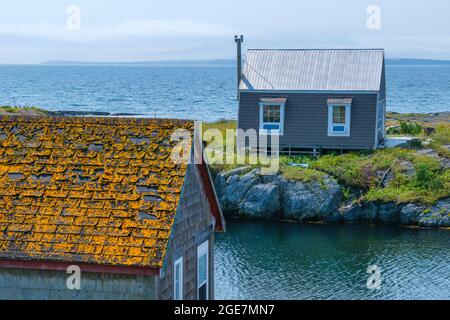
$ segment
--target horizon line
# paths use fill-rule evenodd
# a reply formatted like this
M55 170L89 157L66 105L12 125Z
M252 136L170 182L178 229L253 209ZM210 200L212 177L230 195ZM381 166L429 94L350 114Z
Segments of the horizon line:
M75 64L82 65L109 64L109 65L116 64L125 64L129 65L136 64L183 64L206 64L210 63L220 65L221 63L227 65L235 62L237 58L213 58L209 59L175 59L153 60L146 60L132 61L128 60L120 61L103 61L81 60L47 60L35 63L0 63L0 65L71 65ZM405 62L421 62L450 63L450 59L413 58L386 58L386 61ZM309 49L280 49L283 50L311 50ZM251 50L274 50L272 49L248 49ZM322 49L310 49L313 50L324 50ZM379 49L370 49L374 51ZM360 50L366 50L365 48Z

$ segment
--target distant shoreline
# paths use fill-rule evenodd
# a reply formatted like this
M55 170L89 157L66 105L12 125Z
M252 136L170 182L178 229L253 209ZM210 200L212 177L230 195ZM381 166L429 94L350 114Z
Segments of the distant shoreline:
M117 62L104 62L82 61L45 61L39 64L42 65L58 65L62 66L66 65L69 66L73 65L78 66L78 65L85 66L151 66L235 66L237 60L229 59L213 59L211 60L161 60L155 61Z
M125 62L104 62L60 60L46 61L40 63L39 65L71 66L236 66L236 59L212 59L210 60L168 60ZM417 59L402 58L400 59L386 59L386 64L389 65L450 65L450 60Z

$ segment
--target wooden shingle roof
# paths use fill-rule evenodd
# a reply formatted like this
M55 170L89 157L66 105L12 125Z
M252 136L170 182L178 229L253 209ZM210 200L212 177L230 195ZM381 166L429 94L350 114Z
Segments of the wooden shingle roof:
M175 164L170 157L174 142L169 137L176 128L194 129L191 121L171 120L110 118L0 117L0 259L56 261L117 266L161 267L164 257L186 170L186 164Z

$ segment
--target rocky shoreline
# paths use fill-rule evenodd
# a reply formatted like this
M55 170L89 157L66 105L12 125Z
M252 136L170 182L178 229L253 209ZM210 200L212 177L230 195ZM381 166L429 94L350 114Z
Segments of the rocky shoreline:
M104 117L114 117L143 116L142 114L128 113L114 113L98 111L62 111L50 111L36 108L28 107L0 107L0 115L9 115L32 116L49 116L72 117L78 116L81 117L97 116Z
M228 217L270 220L283 220L299 222L344 223L384 223L431 228L450 228L450 198L443 199L430 206L412 203L397 204L393 202L357 202L351 199L347 200L344 196L344 188L328 175L320 181L304 182L288 180L281 175L267 176L259 175L259 169L247 167L243 167L219 173L215 179L216 191L224 214Z

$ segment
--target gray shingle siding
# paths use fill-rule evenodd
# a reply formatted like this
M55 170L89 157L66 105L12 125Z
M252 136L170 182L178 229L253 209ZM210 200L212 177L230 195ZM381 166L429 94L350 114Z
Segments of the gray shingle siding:
M213 221L209 204L198 168L194 165L189 165L187 171L182 193L177 211L177 215L173 226L162 273L162 275L157 284L158 298L165 300L173 299L173 264L182 254L184 262L183 271L184 271L183 278L184 299L193 300L197 298L197 246L205 240L209 240L209 298L214 299L214 258L213 254L214 238Z
M121 274L91 273L85 272L81 273L80 283L81 287L79 290L69 290L66 285L67 279L70 275L63 271L0 268L0 300L8 299L31 300L89 300L93 299L98 300L125 300L129 299L146 300L155 299L155 276L149 276L127 275Z
M283 97L287 98L285 110L284 135L280 137L280 145L296 147L313 148L340 148L373 149L375 142L376 109L377 97L377 93L351 94L319 93L273 93L247 92L241 91L240 96L238 122L239 128L246 130L249 129L258 129L260 113L259 108L259 99L262 97ZM352 97L350 135L350 137L328 137L328 112L327 99L330 97Z

